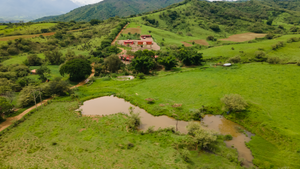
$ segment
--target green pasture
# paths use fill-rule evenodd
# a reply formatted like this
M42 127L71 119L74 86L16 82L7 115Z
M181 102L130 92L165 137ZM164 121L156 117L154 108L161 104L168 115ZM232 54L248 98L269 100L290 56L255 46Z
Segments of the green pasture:
M57 77L62 77L59 72L59 67L61 66L57 65L47 65L47 68L49 68L51 72L48 78L48 79L52 80ZM32 70L40 68L40 66L30 66L30 70ZM38 79L39 76L37 75L30 75L29 77L34 79ZM68 76L65 76L64 79L67 80L68 78Z
M225 143L219 140L218 155L204 152L199 152L191 151L189 162L185 162L180 154L180 150L175 149L174 145L188 136L174 134L170 132L163 132L148 134L141 134L138 132L128 132L126 128L127 117L123 115L115 115L103 117L83 117L73 111L78 108L78 102L60 102L54 101L54 102L26 117L26 120L7 132L1 135L0 140L1 151L0 152L0 168L100 168L104 167L111 168L148 168L213 168L220 165L226 168L232 168L236 169L241 168L235 163L231 162L226 158L237 158L237 153L234 149L226 148Z
M3 27L5 26L0 27L0 34L4 35L5 36L10 36L22 34L21 35L36 33L42 29L50 28L51 27L56 25L56 23L39 23L37 24L30 25L18 26L14 25L14 27L13 28L9 28Z
M300 52L300 42L287 43L287 40L293 37L300 37L300 35L285 35L278 38L270 40L266 40L258 41L254 43L246 43L227 45L210 48L199 51L199 52L203 53L203 57L206 58L212 58L221 56L226 58L233 57L239 55L243 58L245 59L249 59L254 57L256 51L263 51L269 56L275 56L280 58L284 61L282 62L294 61L298 61L300 58L298 53ZM280 41L283 41L285 44L285 46L276 50L272 50L272 45L274 45Z
M99 79L91 86L80 87L77 93L82 100L90 99L102 95L108 95L115 94L144 109L154 115L165 115L172 116L175 112L180 119L187 120L192 118L191 112L204 106L212 110L214 114L222 114L222 104L220 100L225 94L239 94L246 99L250 106L248 111L237 115L232 114L226 117L239 123L261 138L261 139L248 143L255 156L255 163L260 164L266 162L272 164L277 167L284 167L299 168L300 163L297 151L300 150L300 144L299 135L300 126L298 122L300 108L299 103L300 83L296 80L300 78L300 68L295 65L272 65L265 63L250 63L252 64L236 65L230 68L216 67L209 67L205 69L195 68L191 68L192 70L185 69L162 73L158 76L154 77L149 77L145 80L140 80L136 79L132 81L122 82L114 80L106 81ZM268 155L268 149L271 148L278 153L273 158ZM155 98L155 104L148 105L145 100L147 98ZM182 109L175 109L171 106L176 103L182 105ZM260 142L271 145L267 147L259 146Z

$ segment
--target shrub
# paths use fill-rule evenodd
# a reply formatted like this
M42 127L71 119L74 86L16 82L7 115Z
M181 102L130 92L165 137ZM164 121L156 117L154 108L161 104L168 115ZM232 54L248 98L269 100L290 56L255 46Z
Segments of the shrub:
M274 35L270 33L269 33L264 37L267 39L273 39Z
M52 51L48 51L44 53L45 57L45 60L50 62L51 65L58 65L62 63L61 57L62 59L63 54L57 50L53 50L55 51L50 52Z
M166 56L168 57L160 57L159 56L158 63L164 66L165 68L165 70L170 70L172 68L177 66L178 64L178 62L175 57L171 56Z
M142 73L140 73L136 76L140 79L145 79L145 75Z
M137 129L137 128L141 123L141 122L140 118L139 113L135 113L133 112L134 108L130 107L129 110L129 114L130 114L128 118L127 122L126 122L129 129L133 130Z
M248 105L246 101L241 96L237 94L228 94L230 95L226 95L220 100L225 104L225 108L229 110L230 111L240 111L245 110Z
M214 40L214 36L211 35L207 37L206 40L211 41L213 41Z
M277 64L281 62L279 61L281 61L279 57L269 57L267 61L268 63L273 64Z
M69 95L71 93L70 84L66 81L64 80L60 77L56 77L56 78L48 83L45 83L42 87L44 92L46 96L51 96L55 94L55 95L62 96Z
M35 87L31 86L27 86L23 88L19 95L18 100L18 106L22 107L26 107L30 105L34 104L34 98L32 94L35 90Z
M298 61L297 64L297 66L300 66L300 61Z
M299 28L294 26L295 27L291 27L290 30L292 32L297 32Z
M229 134L224 136L224 140L228 141L233 139L232 135Z
M220 32L220 30L219 25L215 24L214 24L210 26L210 30L211 29L216 32Z
M24 62L25 65L30 66L38 66L42 65L42 59L40 58L36 55L30 55L28 56L27 57L27 58Z
M7 49L7 52L11 55L15 55L19 54L19 50L18 49L14 47L11 47Z
M205 148L209 148L210 145L216 142L217 138L216 133L210 130L207 130L202 127L200 123L191 121L193 122L189 122L187 126L188 134L192 136L193 136L193 143L197 146L195 147Z
M241 60L241 58L238 54L237 56L229 58L226 62L231 63L239 63Z
M258 62L263 62L267 60L266 53L262 51L256 51L255 54L255 59L254 60Z

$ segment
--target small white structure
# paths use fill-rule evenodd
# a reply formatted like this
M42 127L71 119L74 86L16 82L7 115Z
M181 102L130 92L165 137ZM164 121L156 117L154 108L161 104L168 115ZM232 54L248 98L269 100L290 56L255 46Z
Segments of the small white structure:
M222 66L227 67L229 67L233 65L230 63L226 63Z

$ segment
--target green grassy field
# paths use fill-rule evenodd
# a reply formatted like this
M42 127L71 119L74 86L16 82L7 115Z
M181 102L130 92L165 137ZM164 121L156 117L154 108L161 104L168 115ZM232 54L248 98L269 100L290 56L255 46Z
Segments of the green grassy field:
M33 34L31 33L36 33L36 31L41 31L39 30L49 28L56 25L56 23L37 23L39 24L35 24L27 26L15 26L12 28L7 28L6 30L4 26L0 27L0 34L4 35L5 36L11 36L20 34L24 35Z
M136 80L128 82L121 82L113 80L109 81L105 81L99 80L92 85L81 87L78 93L82 100L90 99L104 94L106 95L115 94L146 110L153 115L164 115L172 116L176 112L181 119L188 120L192 118L191 110L199 109L202 105L208 107L213 107L214 114L222 114L222 105L220 99L226 94L239 94L245 98L251 106L246 114L230 115L226 118L236 121L261 138L250 142L249 144L255 157L254 163L261 166L272 164L277 167L283 167L288 166L292 168L299 168L300 163L297 152L300 148L298 114L300 110L299 97L299 82L294 79L299 79L299 67L292 65L270 65L266 63L250 63L252 64L236 65L233 68L211 67L204 70L199 69L180 73L180 71L174 72L162 73L157 77L147 77L147 80ZM175 110L171 107L174 103L178 103L182 104L182 110ZM155 104L150 105L146 103L145 98L155 98ZM268 148L277 152L275 156L268 156ZM258 146L261 144L268 144L271 146ZM160 104L166 105L162 108Z
M190 162L185 162L181 156L178 150L173 147L175 143L185 138L185 135L177 135L170 132L164 132L148 134L141 134L137 132L127 132L126 127L126 116L122 115L117 115L102 117L82 117L73 111L78 108L78 102L53 102L51 104L27 117L25 121L9 131L0 137L0 144L1 148L0 155L0 167L21 168L100 168L104 167L111 168L148 168L209 168L221 165L226 168L242 168L221 156L237 158L237 152L233 149L228 149L222 141L219 144L220 155L214 155L204 152L197 152L191 151ZM128 148L130 142L134 147Z

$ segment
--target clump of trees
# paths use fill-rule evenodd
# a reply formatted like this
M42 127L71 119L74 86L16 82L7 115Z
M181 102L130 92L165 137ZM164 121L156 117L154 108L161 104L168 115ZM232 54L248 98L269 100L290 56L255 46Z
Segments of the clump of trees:
M66 75L64 74L69 74L69 79L72 81L79 81L83 80L88 77L91 73L92 72L92 68L90 64L87 60L81 59L75 59L68 61L64 64L61 66L59 71L62 76Z
M165 70L170 70L172 68L177 66L178 65L178 61L177 61L176 57L172 56L166 56L164 57L159 57L158 59L158 63L164 66L165 68Z
M230 95L225 95L221 100L224 104L226 109L230 111L236 112L237 111L241 111L245 110L248 105L246 101L245 101L243 97L237 94L228 94Z
M52 65L59 65L65 61L62 58L63 55L62 52L57 51L59 50L55 50L53 51L48 51L44 53L45 57L45 60L51 64Z
M35 54L27 56L27 58L23 63L27 66L38 66L42 65L43 61L42 63L42 59Z
M253 61L259 62L263 62L267 61L268 57L267 57L265 52L263 51L256 51L255 54L255 58L254 56Z
M278 57L269 57L267 60L268 63L273 64L279 64L281 61L282 60Z
M229 58L226 62L231 63L237 63L241 62L241 58L238 54L237 56Z
M182 49L179 49L177 56L177 58L180 58L178 59L187 66L194 65L202 65L203 61L204 62L203 58L202 53L198 53L198 51L190 49L184 48L180 48Z

